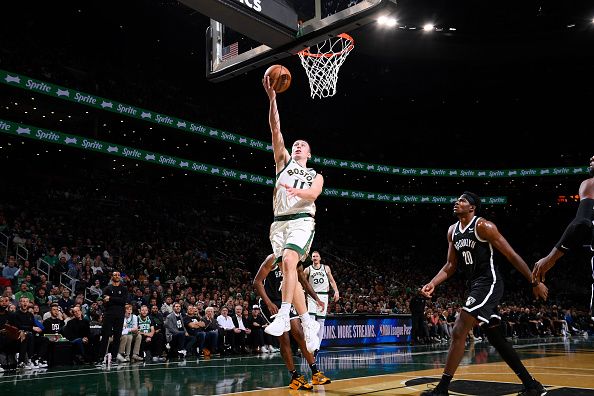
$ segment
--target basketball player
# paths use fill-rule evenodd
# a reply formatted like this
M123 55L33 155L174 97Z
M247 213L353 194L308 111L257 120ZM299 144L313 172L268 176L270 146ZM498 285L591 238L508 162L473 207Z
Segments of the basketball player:
M591 177L581 182L579 189L579 195L580 201L575 218L566 228L561 238L546 257L544 257L537 261L533 270L534 279L544 282L546 274L566 252L580 248L585 244L590 244L590 249L592 253L591 261L592 277L592 281L590 301L590 315L594 322L594 229L593 225L594 221L594 156L591 156L589 166L589 173Z
M280 343L281 355L291 375L291 382L288 388L296 390L311 390L314 385L322 385L330 383L331 380L318 370L315 358L307 348L302 327L298 322L298 316L294 309L291 309L289 313L290 320L290 332L301 349L302 353L309 365L312 372L312 383L308 383L302 374L297 371L294 364L291 349L289 333L284 331L278 338ZM256 291L260 296L259 304L261 309L262 314L266 321L270 323L271 317L278 313L282 303L281 284L284 283L283 274L278 265L274 254L270 254L261 265L254 279L253 284ZM300 277L300 281L304 283L304 287L312 294L317 297L313 289L308 285L305 277ZM319 304L324 304L318 299Z
M307 167L307 162L311 155L310 145L305 140L298 140L293 143L291 155L286 149L280 127L280 120L276 100L276 93L271 86L269 77L265 76L262 82L269 99L269 122L272 135L272 142L276 171L276 181L273 200L274 220L270 229L270 240L275 258L280 264L283 273L282 292L282 304L272 323L264 329L269 335L278 336L290 329L289 314L292 303L302 319L302 324L307 346L312 353L319 345L317 334L320 324L309 318L305 299L294 300L294 294L303 292L297 278L297 264L307 257L314 235L315 222L314 217L316 210L315 201L323 190L323 177L314 170Z
M490 343L499 353L503 359L521 380L525 388L519 395L546 395L546 389L530 375L509 342L504 338L500 329L500 317L497 312L497 307L503 294L503 284L498 268L493 261L493 248L497 249L530 282L534 296L546 300L549 289L541 282L532 283L530 270L525 262L514 250L493 223L476 215L480 207L480 198L474 193L464 192L457 200L454 206L454 215L458 217L458 221L449 227L447 237L449 244L446 263L433 279L421 288L421 294L430 298L436 287L455 273L458 264L462 265L468 281L471 286L466 303L455 322L452 334L452 339L447 357L443 375L438 385L432 390L423 392L422 395L448 395L449 384L465 352L465 342L467 335L477 322L481 325Z
M339 301L339 291L329 266L321 263L321 257L318 251L314 251L311 256L312 258L312 265L304 269L304 273L313 289L319 297L324 302L325 308L321 311L319 311L316 301L308 295L307 300L309 313L320 325L320 329L318 333L318 337L321 343L323 338L325 318L327 313L329 290L331 285L334 292L334 302ZM320 347L313 352L316 356Z

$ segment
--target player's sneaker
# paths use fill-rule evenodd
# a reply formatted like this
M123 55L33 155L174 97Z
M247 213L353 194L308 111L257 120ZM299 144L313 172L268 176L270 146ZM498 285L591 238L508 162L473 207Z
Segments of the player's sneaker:
M423 396L449 396L449 392L446 390L441 390L436 387L436 388L422 392L420 395Z
M281 336L285 332L290 331L290 319L288 315L283 315L279 313L274 316L273 314L274 318L273 322L268 325L264 330L267 333L273 336Z
M524 389L522 392L518 393L518 396L542 396L547 394L547 390L546 389L540 382L536 381L535 381L533 386L528 389Z
M302 321L303 332L304 330L304 336L306 343L307 350L311 353L318 349L320 345L320 341L318 335L319 327L320 329L320 324L316 321L310 319L310 320L304 323Z
M331 383L331 379L325 376L323 372L319 371L317 373L312 376L312 381L313 385L323 385Z
M307 382L302 374L301 376L292 379L290 385L289 383L289 388L295 390L310 390L314 389L312 384Z

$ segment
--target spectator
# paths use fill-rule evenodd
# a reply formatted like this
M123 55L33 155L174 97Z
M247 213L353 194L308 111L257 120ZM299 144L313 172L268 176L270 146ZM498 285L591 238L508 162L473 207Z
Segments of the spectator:
M3 269L2 272L2 276L12 282L17 278L20 271L20 268L16 266L16 261L15 256L9 256L7 264Z
M133 306L128 303L125 306L125 313L121 339L120 338L119 351L117 357L117 361L121 363L127 362L131 362L131 355L132 345L135 339L138 332L138 320L137 316L133 314ZM138 339L138 343L142 340Z
M175 282L180 284L180 285L184 286L188 284L188 281L186 277L183 273L183 270L179 268L178 273L174 280Z
M41 335L43 331L40 327L36 326L33 315L29 310L29 306L30 300L26 297L19 298L19 309L15 312L14 319L14 325L24 332L21 342L19 353L19 367L25 369L39 368L40 366L47 367L47 347L46 338Z
M79 305L75 305L72 309L73 313L73 317L65 326L63 330L65 337L72 342L76 352L74 358L75 363L82 364L89 361L95 357L91 355L92 348L90 341L90 322L83 317L81 308Z
M42 287L38 289L34 299L35 303L39 306L41 315L43 315L47 312L49 311L49 307L48 298L46 294L46 289Z
M142 305L140 309L140 314L138 318L138 331L133 350L132 360L137 361L142 361L146 359L141 356L149 356L144 354L146 350L151 352L150 357L153 356L153 343L152 341L155 334L155 328L151 321L151 319L147 305Z
M184 319L181 310L181 304L176 301L173 305L173 312L165 318L166 338L170 345L170 357L185 357L187 352L187 346L193 343L194 339L190 337L184 325Z
M243 308L240 304L235 307L235 315L231 317L234 325L233 334L232 351L237 354L245 354L249 352L246 349L246 345L247 337L251 334L251 330L247 325L243 316Z
M161 307L161 311L164 317L166 317L171 313L173 312L173 300L172 296L169 295L165 297L165 301Z
M96 256L96 257L92 264L91 269L93 271L93 275L97 275L97 272L100 271L103 273L103 264L100 256Z
M184 324L187 332L189 336L193 338L193 342L188 344L187 351L188 349L188 354L198 357L204 346L205 338L206 335L203 330L205 326L204 321L197 314L197 308L193 305L188 305L187 313L184 317Z
M204 328L205 336L205 341L203 351L204 357L207 358L212 354L219 353L217 348L218 344L219 329L219 325L214 315L214 307L210 306L205 309L205 314L202 319L205 324Z
M15 295L15 300L20 301L21 297L25 297L31 302L35 301L34 300L34 295L29 290L29 288L26 282L22 282L20 285L20 289L19 290Z
M66 288L65 287L62 293L62 297L58 301L59 306L62 308L62 312L68 314L70 310L73 306L74 302L70 296L70 290Z
M44 330L43 331L44 334L63 334L63 329L65 325L64 318L59 306L57 303L53 303L50 308L49 317L44 320L43 323Z
M68 248L65 246L63 246L58 254L58 259L61 259L63 256L66 260L66 262L69 262L71 260L71 256L68 252Z
M166 359L162 356L163 352L165 343L165 334L164 319L162 314L159 310L158 306L152 304L150 311L150 316L152 325L154 326L155 332L151 342L153 343L151 353L152 351L152 356L153 362L164 361Z
M103 293L99 279L95 279L94 284L89 288L90 292L96 296L97 297L101 297Z
M265 341L265 337L264 328L266 327L267 323L261 313L259 305L255 304L252 307L252 311L247 321L248 322L248 326L251 331L250 343L253 352L271 352L266 345Z
M220 336L219 344L221 353L224 354L233 350L234 334L234 329L235 327L232 318L228 314L228 308L225 306L223 306L220 311L220 315L216 318L220 329L221 338Z

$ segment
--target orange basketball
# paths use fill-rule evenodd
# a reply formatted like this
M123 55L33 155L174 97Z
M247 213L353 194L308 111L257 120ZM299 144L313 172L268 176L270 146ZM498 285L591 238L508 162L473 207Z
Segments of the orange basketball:
M270 84L273 89L278 93L282 93L288 89L291 83L291 74L287 68L278 64L276 64L269 67L265 72L264 76L269 76L270 80Z

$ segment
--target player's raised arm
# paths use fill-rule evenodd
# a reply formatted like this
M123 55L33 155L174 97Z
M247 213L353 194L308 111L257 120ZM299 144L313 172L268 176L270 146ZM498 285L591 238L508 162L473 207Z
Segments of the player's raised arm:
M277 166L277 172L285 166L290 157L286 148L284 142L280 127L280 119L276 99L276 93L270 84L270 78L266 75L262 81L265 90L269 99L269 121L272 137L272 144L275 162Z

